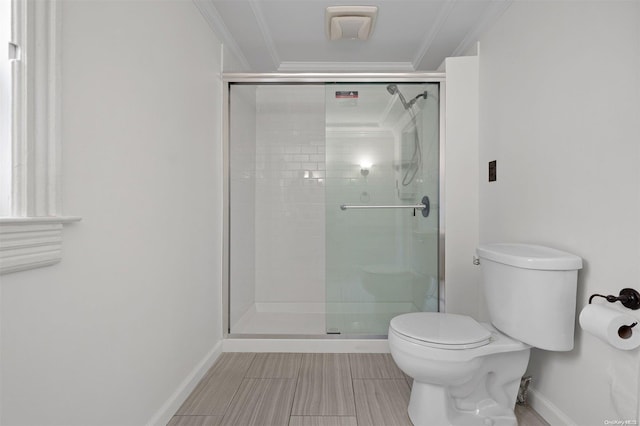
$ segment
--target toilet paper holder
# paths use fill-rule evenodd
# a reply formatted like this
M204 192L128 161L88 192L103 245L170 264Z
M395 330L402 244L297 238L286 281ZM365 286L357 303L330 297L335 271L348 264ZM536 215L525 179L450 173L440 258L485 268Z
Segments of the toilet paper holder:
M589 300L589 304L591 304L594 297L600 297L605 298L608 302L613 303L619 301L626 307L630 309L635 310L640 309L640 293L632 288L625 288L620 291L618 296L612 295L608 295L594 294L590 296Z
M623 339L627 339L631 337L633 332L632 329L636 326L637 326L638 322L633 322L632 324L628 325L624 325L618 328L618 336Z

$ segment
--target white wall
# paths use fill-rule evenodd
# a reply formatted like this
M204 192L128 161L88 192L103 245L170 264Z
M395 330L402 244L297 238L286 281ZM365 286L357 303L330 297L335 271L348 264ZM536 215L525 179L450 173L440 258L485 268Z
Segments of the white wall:
M238 72L251 72L252 70L242 65L242 61L235 55L232 49L230 49L225 45L223 45L223 72L227 73ZM219 36L219 29L214 27L212 28ZM222 37L218 36L218 39L222 40ZM203 1L199 0L197 1Z
M579 275L578 310L584 307L591 293L616 294L625 286L640 287L640 220L640 80L640 2L515 2L480 41L480 170L486 173L488 161L497 160L497 182L488 183L485 175L480 184L480 242L521 241L553 246L583 256L585 266ZM639 351L620 352L577 329L575 350L562 354L533 349L529 372L533 375L534 407L555 424L603 425L605 420L637 420Z
M482 296L479 287L479 268L473 265L473 258L478 241L478 126L478 59L475 55L470 57L446 58L446 120L444 213L445 219L445 311L451 313L466 314L482 320L478 315L478 298Z
M62 134L63 156L62 178L65 213L84 217L82 222L66 227L63 263L50 267L7 275L2 278L1 318L2 330L2 425L141 425L157 415L198 365L212 355L221 338L221 250L220 45L191 1L137 1L65 1L63 5L63 123Z

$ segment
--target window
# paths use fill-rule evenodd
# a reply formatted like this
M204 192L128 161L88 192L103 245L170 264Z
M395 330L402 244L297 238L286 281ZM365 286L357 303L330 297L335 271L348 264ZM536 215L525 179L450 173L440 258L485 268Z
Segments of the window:
M0 4L0 217L11 216L11 210L11 142L11 78L9 49L11 37L11 3L3 0Z
M61 249L63 224L80 220L75 217L64 217L61 212L58 168L60 164L59 87L59 0L12 0L0 2L0 41L2 45L0 49L0 95L0 167L0 274L55 264L61 260Z

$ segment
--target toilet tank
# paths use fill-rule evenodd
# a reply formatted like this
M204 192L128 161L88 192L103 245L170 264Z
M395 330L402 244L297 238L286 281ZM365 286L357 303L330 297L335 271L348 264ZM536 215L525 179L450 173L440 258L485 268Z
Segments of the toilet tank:
M511 337L538 348L555 351L568 351L573 348L577 284L577 271L582 268L582 259L572 254L551 248L526 244L501 243L480 245L476 251L480 259L484 292L492 324L501 331Z

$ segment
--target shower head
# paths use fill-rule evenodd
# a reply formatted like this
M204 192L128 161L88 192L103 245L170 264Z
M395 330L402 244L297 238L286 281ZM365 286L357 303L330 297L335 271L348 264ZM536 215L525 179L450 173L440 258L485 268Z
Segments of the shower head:
M386 88L389 93L393 96L393 95L397 94L403 106L406 110L410 109L420 97L427 99L427 90L420 94L415 97L409 102L407 102L403 95L396 84L389 84Z
M387 86L387 90L392 96L396 94L397 94L403 106L406 110L410 108L412 104L407 104L406 100L396 84L390 84L388 85Z

